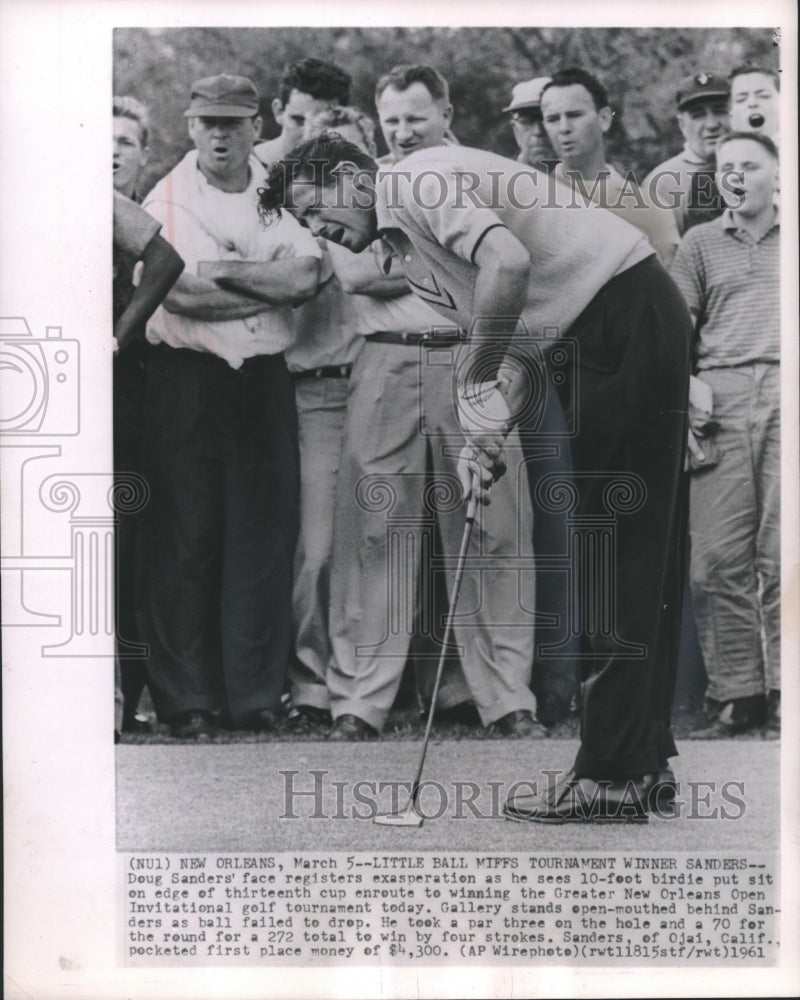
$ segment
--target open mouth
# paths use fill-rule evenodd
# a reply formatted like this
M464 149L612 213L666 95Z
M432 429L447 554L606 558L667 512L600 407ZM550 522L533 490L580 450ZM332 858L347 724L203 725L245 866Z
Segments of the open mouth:
M763 115L757 112L749 115L748 120L749 125L754 128L761 128L765 123L765 119Z

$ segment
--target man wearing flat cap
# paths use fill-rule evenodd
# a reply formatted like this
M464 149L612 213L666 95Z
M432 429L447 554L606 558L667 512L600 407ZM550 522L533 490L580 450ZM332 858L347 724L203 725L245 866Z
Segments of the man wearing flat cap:
M145 442L151 498L148 510L149 565L145 593L145 637L150 649L149 671L156 710L177 738L207 738L218 718L236 728L271 729L277 720L291 639L291 573L297 514L296 422L292 386L283 355L294 339L293 305L317 292L320 254L315 240L286 214L271 231L261 226L256 205L266 170L251 152L261 126L258 94L250 79L225 73L195 82L186 116L194 147L154 189L145 205L186 262L186 270L148 326L148 340L156 346L149 368L145 413Z
M709 221L721 214L723 207L714 179L716 146L729 130L729 109L730 87L728 81L719 74L699 72L682 80L676 92L676 119L686 144L681 152L655 167L645 179L642 188L653 202L673 211L680 235L696 224Z
M518 83L513 87L511 100L508 106L502 109L504 113L509 113L514 136L519 150L518 161L538 169L548 170L553 168L557 158L554 153L543 124L541 109L541 92L550 81L550 77L539 77Z

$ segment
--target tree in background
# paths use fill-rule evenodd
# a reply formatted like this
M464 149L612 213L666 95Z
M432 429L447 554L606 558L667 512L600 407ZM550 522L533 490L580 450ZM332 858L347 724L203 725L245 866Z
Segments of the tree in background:
M353 103L374 115L373 88L379 76L398 62L432 63L448 78L455 112L453 130L462 143L515 156L512 132L500 109L506 105L514 83L570 65L582 65L603 80L616 115L609 139L609 160L622 170L632 169L639 178L683 145L674 118L674 92L679 79L699 69L726 73L745 61L779 68L775 32L766 29L612 28L253 28L117 29L114 34L114 92L134 95L152 108L151 159L144 182L146 191L190 148L183 115L193 80L227 71L251 77L261 94L265 139L278 134L269 105L286 65L308 55L338 63L353 76Z

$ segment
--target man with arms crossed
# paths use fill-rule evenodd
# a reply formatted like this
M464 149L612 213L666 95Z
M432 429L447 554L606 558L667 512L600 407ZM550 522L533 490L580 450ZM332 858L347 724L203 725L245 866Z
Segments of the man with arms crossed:
M502 463L503 434L522 412L523 448L535 449L538 400L530 394L531 360L537 352L526 336L541 344L554 329L578 342L580 369L563 378L560 390L568 422L577 428L574 478L530 482L593 523L616 511L616 572L611 581L577 580L600 606L610 605L612 629L583 629L585 679L581 747L572 769L542 795L513 797L505 807L510 818L553 822L644 819L660 795L674 796L674 779L667 760L677 752L670 728L670 706L678 638L684 527L684 474L690 321L683 299L639 232L597 207L564 209L547 202L547 176L534 170L520 177L521 165L479 150L445 146L414 153L378 180L376 164L349 144L325 138L296 149L296 159L273 167L261 203L268 216L284 205L313 231L360 253L380 235L390 246L413 288L438 287L441 314L470 331L478 318L492 337L472 337L459 364L459 396L471 427L464 452L466 492L472 470L481 475L480 499L488 500L488 487ZM502 376L502 352L509 350L521 377ZM580 562L572 571L584 574L589 565ZM524 182L526 207L519 207Z
M260 224L256 202L266 172L251 150L260 129L257 92L249 79L224 73L195 82L186 116L195 148L155 187L146 204L188 266L147 328L149 341L157 346L149 363L145 413L145 445L151 494L148 516L150 556L146 614L150 680L157 711L178 738L208 737L219 709L221 721L236 728L273 729L280 708L291 636L291 580L297 516L296 421L292 386L282 352L293 343L292 305L317 292L320 252L315 241L284 215L269 233Z

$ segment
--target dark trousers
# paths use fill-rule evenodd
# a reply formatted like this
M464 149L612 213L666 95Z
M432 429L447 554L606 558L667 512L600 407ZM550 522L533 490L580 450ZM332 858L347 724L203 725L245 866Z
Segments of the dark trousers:
M584 685L581 745L575 764L576 775L600 779L629 778L660 769L676 751L669 724L678 649L686 524L687 487L684 466L691 329L690 317L678 289L653 256L611 280L586 307L565 336L577 344L577 366L564 366L564 378L557 381L564 422L571 437L572 473L557 473L548 483L543 477L553 472L546 461L536 460L537 429L529 424L522 443L535 455L528 464L534 503L544 507L558 548L568 538L567 613L571 621L563 642L577 641Z
M124 716L134 716L147 681L145 651L141 643L137 597L137 578L140 567L139 550L140 546L139 527L141 512L138 500L145 500L137 486L127 481L129 476L141 476L146 344L135 343L115 356L113 375L113 427L114 467L116 486L122 496L136 496L135 504L120 504L117 512L116 533L115 598L117 651Z
M211 354L160 347L149 364L145 412L145 448L151 496L147 519L148 561L145 614L151 688L160 719L188 710L223 710L237 727L259 710L280 707L291 640L292 563L297 533L298 501L297 427L292 384L282 355L252 358L238 371Z

